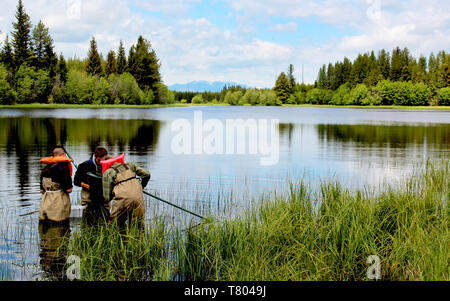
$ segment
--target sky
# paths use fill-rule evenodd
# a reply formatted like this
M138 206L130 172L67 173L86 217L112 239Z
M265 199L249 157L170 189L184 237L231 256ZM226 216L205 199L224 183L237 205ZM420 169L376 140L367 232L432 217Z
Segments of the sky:
M160 60L163 82L168 85L202 80L235 82L258 88L273 87L277 76L282 72L287 72L289 64L293 64L297 81L311 84L315 81L320 67L331 62L342 61L345 56L353 60L359 53L384 49L391 51L395 46L408 47L415 57L443 50L450 51L450 1L446 0L285 0L183 0L22 0L34 26L41 19L49 29L55 43L55 51L67 57L86 58L90 40L94 36L104 57L110 49L117 51L121 39L128 51L141 35L150 42ZM1 41L11 32L18 0L3 0L0 15Z

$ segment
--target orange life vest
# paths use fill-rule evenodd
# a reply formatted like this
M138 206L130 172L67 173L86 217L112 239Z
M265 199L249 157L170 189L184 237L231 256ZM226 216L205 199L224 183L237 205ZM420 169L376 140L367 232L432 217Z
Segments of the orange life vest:
M108 160L100 161L100 163L102 167L102 174L103 174L115 163L119 163L124 164L124 160L125 154L122 154L118 156L110 159Z
M43 158L39 161L46 164L59 163L67 162L69 167L70 172L70 176L72 177L73 169L71 162L73 161L69 158L60 156L61 157L51 157Z

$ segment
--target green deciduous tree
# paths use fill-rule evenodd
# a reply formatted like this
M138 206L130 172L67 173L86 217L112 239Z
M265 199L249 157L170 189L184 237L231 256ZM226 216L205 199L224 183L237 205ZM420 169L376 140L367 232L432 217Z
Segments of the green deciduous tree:
M0 104L7 105L13 104L16 102L17 96L15 92L10 85L8 81L8 71L6 67L2 64L0 64Z

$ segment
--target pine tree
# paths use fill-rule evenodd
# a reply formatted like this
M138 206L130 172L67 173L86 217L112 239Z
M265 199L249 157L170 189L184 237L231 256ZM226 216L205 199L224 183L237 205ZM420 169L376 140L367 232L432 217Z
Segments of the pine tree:
M30 21L30 17L26 14L21 0L20 0L17 6L16 17L16 22L13 22L12 43L14 50L14 67L18 69L23 63L28 63L32 57L31 46L31 40L30 31L32 26Z
M107 58L107 62L105 68L105 73L107 77L111 74L117 73L117 67L116 62L115 53L112 49L108 54Z
M414 81L417 83L421 82L425 82L427 75L427 61L425 57L423 56L422 55L419 59L417 66L417 69L415 73L415 77Z
M334 68L333 64L329 63L328 65L327 72L327 79L325 87L328 89L333 89L334 81Z
M275 86L273 89L277 95L278 99L284 103L286 102L290 95L290 91L288 78L284 72L282 72L279 76L276 81Z
M9 39L8 35L7 34L1 53L0 60L7 68L12 69L14 65L14 61L13 52Z
M321 89L325 89L327 84L326 81L327 77L326 76L326 65L323 65L322 68L320 68L318 77L317 82L317 87Z
M159 70L160 66L159 61L154 50L151 48L151 44L141 36L140 36L136 45L131 47L130 52L127 69L135 78L141 88L147 90L151 89L158 98L158 86L161 82L161 76Z
M46 64L46 58L44 58L50 54L46 52L50 49L46 49L49 48L53 49L53 41L49 33L49 29L44 25L42 21L38 21L40 22L35 26L33 30L32 41L32 49L34 57L34 65L38 68L44 68Z
M124 73L126 71L127 65L127 61L124 48L123 43L121 40L118 52L117 63L117 73L120 74Z
M60 55L57 66L56 71L59 76L60 81L64 83L67 81L67 75L68 71L67 67L66 62L62 54L60 54Z
M293 93L296 85L296 80L294 74L294 66L291 64L290 63L288 70L287 78L289 83L290 91L291 95Z
M401 80L404 81L409 81L411 80L412 68L412 59L409 52L408 48L404 48L401 52L401 59L402 65Z
M391 63L390 75L390 79L393 81L400 81L402 77L403 69L403 65L402 52L399 47L397 47L393 50L392 54Z
M390 77L390 54L383 49L379 52L378 57L378 63L381 76L385 79L389 79Z
M351 79L352 67L353 66L350 60L346 57L344 57L344 59L342 67L342 71L343 77L342 84L350 82Z
M56 68L58 61L58 59L56 54L53 49L53 45L49 44L48 43L45 47L44 52L44 56L43 60L45 65L44 66L49 72L49 76L53 79L56 75Z
M88 59L86 67L86 72L91 75L102 75L103 73L102 65L100 56L98 52L97 45L95 38L96 37L93 37L90 43L90 49L88 55Z

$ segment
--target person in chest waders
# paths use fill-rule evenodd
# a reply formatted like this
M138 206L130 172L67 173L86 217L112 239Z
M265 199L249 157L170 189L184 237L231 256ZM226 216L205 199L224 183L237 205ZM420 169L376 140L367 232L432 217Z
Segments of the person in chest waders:
M39 212L39 221L63 222L69 220L71 211L70 194L73 188L72 183L72 170L71 159L67 158L63 146L56 146L53 150L52 157L41 159L41 162L47 164L41 172L40 191L43 195Z
M81 205L84 206L83 217L83 221L92 226L101 220L107 220L109 216L109 212L110 208L108 203L106 203L103 197L102 184L102 180L101 176L102 172L100 161L104 159L108 154L107 150L102 147L97 147L94 152L94 153L90 159L80 164L74 178L74 185L82 187L81 194Z
M103 189L104 199L108 202L112 200L112 207L110 217L110 221L116 221L121 229L124 229L126 221L129 225L133 222L137 222L138 226L142 228L145 211L145 205L143 195L143 191L150 179L150 172L142 168L131 162L124 163L124 153L123 155L113 158L107 156L105 161L101 161L103 173ZM142 180L138 181L137 175Z

